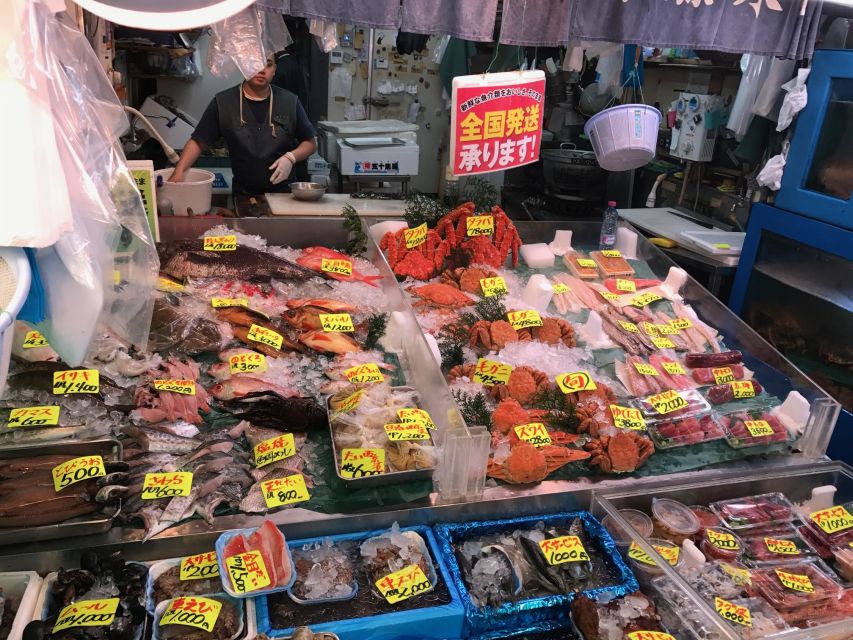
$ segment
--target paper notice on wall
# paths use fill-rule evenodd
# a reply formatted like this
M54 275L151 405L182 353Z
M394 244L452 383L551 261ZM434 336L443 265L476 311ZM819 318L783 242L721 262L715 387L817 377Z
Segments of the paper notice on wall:
M349 104L344 110L344 117L346 121L362 120L366 119L366 112L364 104Z
M329 92L333 98L343 98L347 99L351 96L352 80L352 76L346 68L342 67L337 67L330 73L329 84Z

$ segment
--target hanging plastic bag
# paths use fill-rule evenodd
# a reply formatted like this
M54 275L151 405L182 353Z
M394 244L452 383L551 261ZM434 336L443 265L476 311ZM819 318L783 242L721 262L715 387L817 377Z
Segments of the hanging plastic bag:
M431 59L434 64L440 65L443 59L447 47L451 37L445 34L444 36L440 36L438 41L432 52Z
M226 77L237 69L247 80L263 69L269 57L284 49L293 42L281 15L271 11L265 11L252 6L222 21L210 25L212 34L208 52L207 65L214 76Z
M788 94L784 97L782 106L780 110L779 118L776 130L781 131L788 127L796 114L806 106L808 99L808 94L806 85L806 81L810 73L810 69L801 69L797 71L797 76L782 86L782 89Z
M337 28L335 22L313 18L309 22L309 32L314 35L318 45L324 53L328 53L338 47Z
M782 153L770 158L765 165L757 175L756 180L759 185L767 187L775 191L780 189L788 151L790 144L786 141L783 146Z
M727 124L727 128L733 132L739 140L745 135L754 116L752 109L760 90L769 71L771 58L767 56L745 54L741 59L742 76Z
M777 58L773 58L766 77L758 94L752 109L753 114L774 120L778 117L779 106L782 89L782 84L790 79L794 73L796 61Z

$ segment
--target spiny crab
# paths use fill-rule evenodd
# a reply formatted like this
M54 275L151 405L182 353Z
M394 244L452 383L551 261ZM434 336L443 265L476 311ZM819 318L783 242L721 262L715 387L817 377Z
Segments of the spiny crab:
M632 431L621 431L613 436L603 436L598 439L591 440L583 446L592 456L589 462L590 466L598 466L603 473L623 473L635 471L654 453L654 445L650 440Z
M470 329L470 338L469 343L472 348L482 347L490 351L502 349L506 344L519 341L521 337L518 331L511 326L506 320L499 320L492 322L481 320L473 324Z
M471 298L457 288L441 283L430 283L425 285L410 287L406 290L421 299L413 305L417 307L429 306L451 308L458 308L467 306L475 303Z
M512 254L511 264L514 268L518 262L518 251L522 243L519 235L514 225L501 208L494 206L489 214L478 215L492 215L494 228L492 236L482 235L468 237L467 219L475 215L475 205L469 202L459 206L442 218L434 230L442 239L448 242L451 252L458 250L466 256L468 264L484 264L494 268L500 268L505 262L508 254Z
M527 442L520 442L511 448L509 455L500 463L491 458L488 463L487 476L512 484L525 484L544 480L550 473L571 462L589 458L590 454L583 450L553 445L548 445L538 448Z
M543 342L549 344L563 343L566 347L575 347L576 343L574 330L570 324L565 320L558 318L546 317L542 319L542 326L531 327L519 330L519 339L524 340L526 336L531 339Z
M380 241L380 248L384 253L394 273L401 278L410 277L419 280L427 280L433 277L442 267L451 247L450 243L440 237L436 230L429 230L423 242L415 247L407 248L406 233L407 229L401 229L396 232L387 232Z
M513 398L522 405L529 404L539 394L546 390L550 384L547 374L526 366L521 366L513 369L506 384L496 384L487 388L490 396L495 399L502 400ZM448 371L448 381L452 382L460 377L464 377L473 380L476 369L476 364L456 365Z
M497 273L489 269L475 266L461 267L454 269L447 269L441 275L441 282L460 289L468 293L478 294L482 294L481 280L496 277Z

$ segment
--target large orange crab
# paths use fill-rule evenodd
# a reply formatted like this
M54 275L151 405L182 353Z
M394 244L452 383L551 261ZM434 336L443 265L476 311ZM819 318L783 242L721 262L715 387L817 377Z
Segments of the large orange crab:
M548 377L545 373L526 366L513 368L506 385L500 384L493 386L490 393L493 397L502 400L508 397L513 398L523 405L528 404L538 395L547 389L550 384Z
M420 280L428 280L440 271L452 245L440 237L435 230L428 231L424 242L412 248L407 248L405 234L408 229L401 229L396 232L387 232L380 241L380 248L385 254L390 266L396 275L403 277L410 277Z
M527 424L541 420L548 413L540 410L528 410L523 408L518 401L512 398L506 398L500 402L491 416L493 429L503 434L512 433L513 427Z
M544 480L550 473L571 462L589 458L590 454L583 450L553 445L549 445L538 448L527 442L520 442L511 448L509 456L501 463L496 463L492 457L488 463L487 476L512 484L525 484Z
M449 285L440 283L431 283L420 286L410 287L406 290L421 299L415 303L416 307L430 306L450 308L458 308L467 306L473 304L474 300L458 289Z
M466 292L476 294L482 294L481 280L483 279L496 277L498 275L492 270L479 267L460 267L455 269L448 269L441 273L441 281L446 284L456 287Z
M614 436L603 436L598 439L591 440L583 446L592 456L589 463L592 466L598 466L603 473L623 473L635 471L654 453L654 446L651 440L640 435L633 431L621 431Z
M491 237L483 235L472 237L467 236L467 219L475 215L475 204L468 202L457 207L438 221L435 231L440 237L448 242L451 251L458 250L467 256L467 263L483 264L496 268L502 267L508 254L512 254L511 265L515 267L518 261L518 250L522 243L519 235L514 225L499 206L493 207L489 215L493 216L494 231Z
M470 331L470 347L475 348L481 347L490 351L502 349L506 344L519 341L520 337L519 332L515 329L505 320L499 320L492 322L481 320L472 325Z
M576 343L574 330L568 322L559 318L546 317L542 319L542 326L531 327L520 330L519 335L522 340L527 336L532 339L550 344L562 343L568 347L575 347Z

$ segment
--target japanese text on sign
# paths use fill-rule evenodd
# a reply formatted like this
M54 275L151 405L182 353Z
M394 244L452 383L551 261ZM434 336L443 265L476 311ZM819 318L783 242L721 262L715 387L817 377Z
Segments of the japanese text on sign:
M295 454L295 441L292 433L285 433L261 442L254 447L254 458L256 468L261 468L276 461L288 458Z
M752 437L772 436L775 432L767 420L745 420L744 425Z
M555 295L559 295L567 293L571 290L568 286L562 283L552 283L552 290Z
M48 346L49 343L39 331L30 331L26 333L22 346L25 349L35 348L44 346Z
M404 230L404 237L407 249L411 249L424 243L426 240L428 232L427 224L425 223L413 228Z
M580 267L585 268L597 268L597 264L596 264L595 260L588 258L576 258L575 260Z
M755 396L755 389L751 381L736 381L728 383L731 385L733 392L733 397L736 399L740 399L751 398Z
M390 423L383 426L389 441L401 441L424 440L429 439L429 434L425 425L421 423L411 423Z
M325 314L322 313L318 315L324 332L354 332L355 330L352 318L349 313Z
M517 330L532 327L538 327L543 325L542 319L538 312L534 310L522 310L518 311L510 311L507 313L508 321L513 328Z
M248 353L236 354L229 357L229 370L230 374L252 372L262 372L267 370L266 357L262 354L254 353Z
M340 476L347 478L360 478L383 474L385 470L385 449L368 449L352 448L342 450L340 456Z
M636 324L626 321L621 321L617 321L621 327L628 332L637 333L640 331Z
M706 536L709 542L714 546L720 549L727 550L736 550L740 548L740 546L735 537L731 534L714 530L709 527L706 531Z
M538 448L539 447L547 446L552 444L552 440L548 432L543 423L529 423L522 425L518 425L514 427L514 431L520 440L528 442Z
M193 473L189 472L166 472L162 473L147 473L144 478L141 499L156 499L179 496L189 496L192 487Z
M636 307L641 308L651 303L663 299L659 295L652 293L648 292L636 296L631 300L631 304Z
M435 429L436 427L428 412L422 409L414 408L404 408L396 410L400 422L405 424L412 423L418 423L422 424L428 429Z
M283 338L281 335L274 331L265 327L254 324L252 324L247 336L249 340L270 346L276 349L280 349L283 342Z
M556 382L559 388L566 394L573 393L579 391L595 390L598 388L587 371L578 371L569 373L561 374L556 377Z
M156 285L156 289L162 292L173 293L180 292L185 290L185 286L168 278L160 276Z
M100 388L99 381L99 371L92 369L81 369L77 370L56 371L53 375L53 394L84 393L98 393Z
M680 332L677 328L673 327L669 324L656 324L655 327L656 332L661 335L676 335L680 333Z
M659 349L672 349L676 347L675 343L670 340L669 338L657 336L651 336L650 339L655 346Z
M237 239L236 235L228 235L226 236L208 236L204 237L203 249L206 251L235 251L237 247Z
M634 366L637 371L642 375L653 376L658 376L659 374L658 370L653 366L647 363L633 362Z
M557 565L569 562L589 561L590 558L578 536L563 536L539 541L538 544L549 565Z
M154 381L154 388L158 391L166 391L186 395L196 395L195 381L188 379L159 379Z
M159 624L160 626L176 624L195 627L208 632L212 632L218 618L222 605L219 601L207 598L195 596L182 596L172 600L161 617Z
M60 464L52 469L52 475L54 483L55 491L58 492L72 484L82 481L98 477L102 477L106 475L103 459L100 455L79 457Z
M234 591L239 594L249 593L266 587L272 583L260 551L254 550L231 556L225 558L226 568Z
M473 376L473 381L488 386L493 386L507 383L512 372L512 366L483 358L479 358Z
M653 545L653 547L669 565L673 565L677 564L680 553L680 548L676 547L670 547L659 545ZM632 542L629 548L628 555L629 557L647 565L656 566L656 562L635 542Z
M391 604L405 600L430 590L432 585L420 566L415 564L407 566L380 579L375 582L378 589L387 602Z
M220 576L219 567L215 550L208 552L186 557L181 560L179 577L180 581L212 578Z
M505 281L502 277L488 277L480 280L481 289L485 297L491 297L500 294L506 294L508 291Z
M719 597L715 597L715 608L718 614L725 619L740 625L748 627L752 627L751 613L749 609L743 606L734 604Z
M347 413L355 409L359 406L362 399L366 391L360 388L359 390L350 395L342 401L335 411L335 415L343 413Z
M350 382L354 384L375 383L379 383L384 381L384 377L380 371L377 363L370 363L362 365L358 365L345 370L345 375Z
M451 125L451 155L453 175L467 175L508 169L538 161L544 103L544 73L540 70L519 73L494 74L487 76L459 76L453 79Z
M310 495L308 491L304 476L299 473L281 478L277 478L261 481L261 487L267 508L273 508L306 501L310 499Z
M636 292L636 285L634 281L630 280L617 278L615 282L615 286L618 291L629 292Z
M721 384L731 382L735 380L734 373L730 367L720 367L716 368L712 368L711 372L714 378L716 384Z
M639 631L634 631L627 634L628 640L676 640L673 636L664 632L656 631L641 630Z
M781 584L787 588L804 593L813 593L815 590L810 578L806 575L789 573L777 568L775 572Z
M672 375L685 375L686 372L680 364L680 363L672 361L663 361L661 364L666 372Z
M474 215L476 216L471 216L466 219L466 235L470 237L492 235L494 232L494 218L490 215Z
M609 301L617 301L621 299L621 295L613 293L605 290L600 290L599 292L601 296L605 299Z
M651 336L657 335L657 325L645 321L640 323L644 333Z
M332 259L322 258L321 263L321 271L329 273L334 273L342 275L351 276L353 268L351 260L341 259Z
M611 404L609 407L613 420L615 426L619 428L623 428L635 430L646 430L646 425L642 413L639 409L620 406Z
M601 255L608 258L621 258L622 256L621 251L610 249L612 250L602 250Z
M828 534L832 534L849 529L853 526L853 517L844 506L834 506L833 507L811 513L809 518L819 526L821 530Z
M691 328L693 325L692 321L687 318L677 318L670 321L670 325L680 330Z
M65 629L76 627L99 626L108 626L112 624L119 604L119 598L110 598L97 600L82 600L66 606L60 611L53 629L53 634Z
M667 390L667 391L651 396L646 399L659 414L666 414L683 408L688 406L687 402L679 393L674 390Z
M733 578L736 584L741 586L751 585L751 573L746 569L741 569L721 561L720 566L726 574Z
M35 407L24 407L10 410L7 428L14 428L32 426L51 426L59 424L60 406L37 406Z
M248 298L223 298L215 297L211 299L211 306L215 308L236 307L248 307Z
M772 553L787 555L801 555L801 552L793 540L764 537L765 546Z

